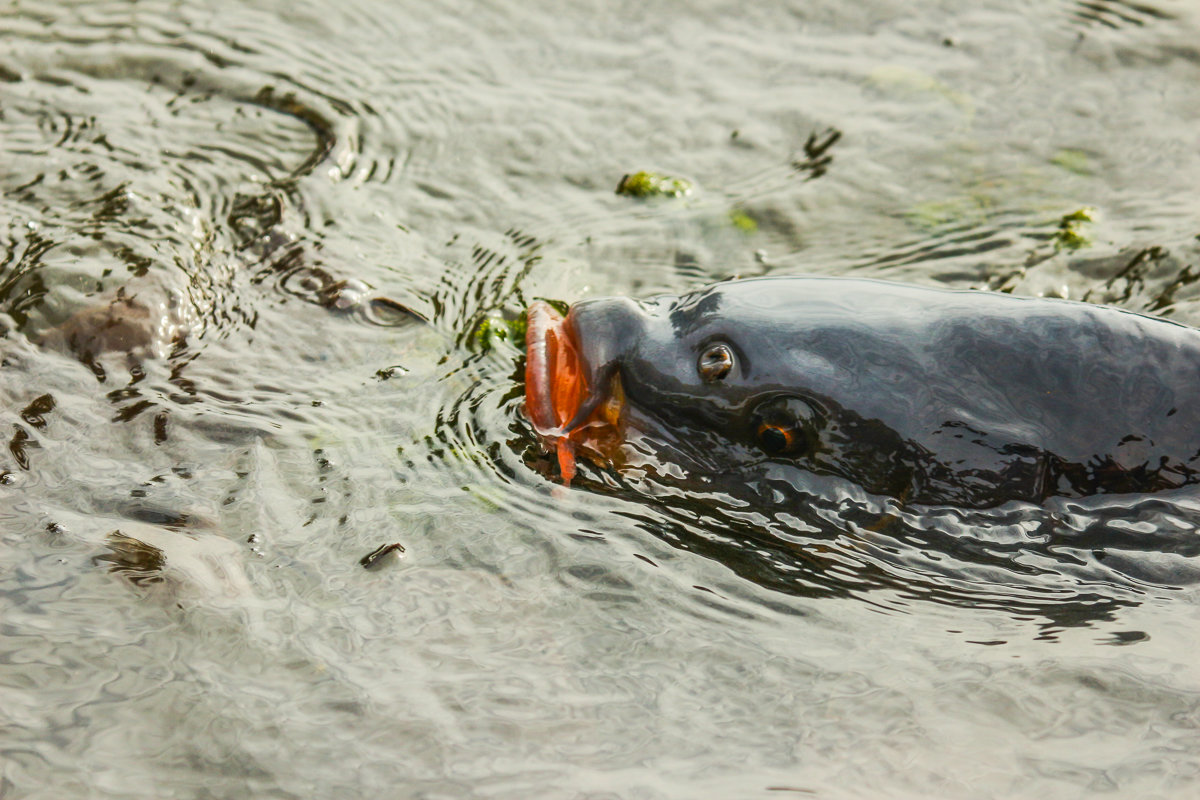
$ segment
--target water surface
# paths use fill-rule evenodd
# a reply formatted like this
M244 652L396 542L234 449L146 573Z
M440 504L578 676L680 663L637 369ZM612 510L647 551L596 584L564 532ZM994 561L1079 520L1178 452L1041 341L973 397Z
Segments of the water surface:
M1194 797L1200 777L1200 690L1195 492L1008 507L980 516L949 509L910 513L832 483L799 509L756 508L589 468L571 490L554 483L521 410L520 347L497 333L532 299L678 292L733 275L851 275L1097 300L1199 324L1200 16L1191 2L790 3L545 4L20 2L0 6L0 465L0 797L924 797ZM692 181L688 197L646 203L613 193L623 174L644 168ZM153 321L141 339L113 344L80 314L118 302ZM405 548L367 571L359 559L389 542ZM1064 227L1063 217L1087 207L1093 220Z

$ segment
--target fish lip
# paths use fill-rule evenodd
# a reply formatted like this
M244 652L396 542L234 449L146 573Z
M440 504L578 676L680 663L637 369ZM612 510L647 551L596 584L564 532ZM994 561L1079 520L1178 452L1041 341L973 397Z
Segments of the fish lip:
M548 303L539 300L532 303L527 310L525 387L526 413L548 450L557 450L560 468L564 481L569 482L575 471L575 454L580 446L601 455L612 449L614 435L620 437L619 426L613 421L620 416L621 396L614 397L614 369L611 365L598 370L588 363L574 315L563 316ZM616 408L608 408L610 400L615 402Z
M526 349L526 408L538 434L550 436L568 436L578 431L605 398L605 393L600 389L607 381L608 373L592 374L582 354L579 335L571 315L564 317L545 301L535 301L527 310Z
M534 301L527 310L526 351L526 412L538 434L544 436L561 436L566 433L561 422L576 413L578 407L567 410L558 408L553 390L556 378L563 373L578 373L578 352L572 333L566 328L564 318L554 308L544 301Z

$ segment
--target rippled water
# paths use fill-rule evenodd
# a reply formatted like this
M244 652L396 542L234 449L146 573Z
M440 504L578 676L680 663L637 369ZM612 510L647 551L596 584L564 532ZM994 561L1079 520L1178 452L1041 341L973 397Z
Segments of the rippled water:
M21 2L0 6L0 432L0 797L1043 797L1193 797L1200 782L1199 498L1194 491L1005 507L984 515L951 509L912 512L832 483L800 507L752 506L590 467L570 490L555 484L521 411L520 350L506 326L533 299L681 292L733 274L847 274L1091 299L1200 324L1200 13L1185 0L823 4L530 4ZM612 192L624 174L644 168L692 181L688 197L641 202ZM359 560L386 543L404 546L366 570ZM1062 221L1087 206L1093 222Z

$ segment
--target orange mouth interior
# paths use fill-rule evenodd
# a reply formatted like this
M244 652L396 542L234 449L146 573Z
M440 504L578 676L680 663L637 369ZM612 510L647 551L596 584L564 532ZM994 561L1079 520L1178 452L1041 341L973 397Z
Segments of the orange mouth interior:
M608 460L620 441L621 394L618 379L614 378L612 387L590 387L576 341L565 319L547 303L536 300L527 311L526 412L547 448L555 451L564 483L569 483L576 472L576 457L581 447L588 455ZM581 408L598 391L606 391L605 402L598 403L594 411L567 431L565 426L574 420Z

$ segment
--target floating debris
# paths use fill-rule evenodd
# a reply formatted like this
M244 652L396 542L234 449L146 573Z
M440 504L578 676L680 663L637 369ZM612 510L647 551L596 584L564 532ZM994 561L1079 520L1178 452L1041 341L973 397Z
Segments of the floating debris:
M472 349L485 353L490 352L495 342L513 341L519 347L523 346L526 330L526 321L523 315L510 318L498 316L484 316L476 325L469 338L469 345Z
M758 231L758 222L749 214L745 210L738 208L730 209L729 215L729 219L733 226L739 230L747 234L752 234Z
M641 171L623 176L615 192L619 195L641 198L660 197L681 197L691 193L692 183L684 179L670 177L647 171Z
M405 552L404 546L398 543L389 543L381 546L362 558L359 563L367 570L379 570L388 564L399 560Z
M805 158L793 160L791 166L797 173L807 174L806 180L815 179L825 175L834 157L828 152L832 147L843 135L841 131L834 128L830 128L819 135L815 131L811 133L804 146Z
M1096 210L1087 206L1074 212L1065 215L1061 218L1054 241L1057 249L1077 250L1091 245L1091 240L1082 230L1083 226L1095 221Z
M1087 152L1077 149L1061 149L1050 159L1050 163L1067 171L1082 176L1088 176L1094 173L1090 164L1090 160Z

